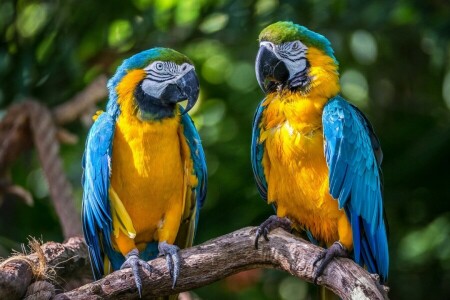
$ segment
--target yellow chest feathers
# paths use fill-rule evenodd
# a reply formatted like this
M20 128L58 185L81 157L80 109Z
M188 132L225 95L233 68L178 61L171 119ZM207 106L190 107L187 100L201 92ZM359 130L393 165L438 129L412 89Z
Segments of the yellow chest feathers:
M328 175L328 172L323 152L322 115L322 105L308 98L300 99L298 95L292 94L273 94L268 96L266 103L267 106L263 114L260 139L260 142L265 142L265 163L271 171L270 177L276 175L283 179L283 183L273 183L272 187L280 185L289 186L288 191L292 184L304 186L306 184L314 189L321 188ZM271 199L270 194L274 192L269 183L269 199ZM280 198L280 195L272 195L273 199ZM313 197L318 197L316 193Z
M178 169L181 173L181 158L179 130L179 116L159 122L143 122L139 120L134 116L128 117L119 116L116 128L113 146L113 170L127 170L129 176L135 175L141 177L147 177L153 174L165 177L161 172L173 168Z
M268 97L266 107L262 119L260 141L265 143L265 149L263 159L264 172L268 183L268 202L277 202L277 215L290 217L295 223L304 225L309 228L321 228L326 230L316 236L325 236L329 238L337 233L334 228L335 220L341 216L342 212L338 210L337 203L329 194L328 171L323 151L322 110L324 102L320 103L307 98L299 99L300 96L292 94L275 94Z

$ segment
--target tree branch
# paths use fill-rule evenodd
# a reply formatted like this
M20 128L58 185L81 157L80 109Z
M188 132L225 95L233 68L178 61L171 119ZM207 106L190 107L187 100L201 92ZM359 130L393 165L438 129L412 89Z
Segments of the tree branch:
M180 275L175 290L171 288L172 281L168 272L164 258L159 258L149 262L153 269L151 275L142 269L141 273L143 280L143 298L168 295L201 287L241 271L257 268L272 268L282 270L309 282L313 281L313 262L323 249L281 230L276 230L270 234L270 242L261 241L259 250L254 249L255 228L249 227L233 232L180 252L182 262ZM343 299L387 299L387 288L380 285L376 276L370 274L349 259L341 258L331 261L324 274L317 282L331 290ZM137 299L138 296L130 268L115 272L98 281L83 286L72 291L56 295L55 299Z
M63 277L66 281L73 271L80 269L88 264L88 257L87 248L82 237L73 237L63 244L53 242L49 242L37 248L38 251L27 256L21 255L16 255L11 257L0 264L0 299L17 299L22 298L33 279L46 279L45 276L57 279Z
M72 98L66 102L58 106L53 109L53 113L57 124L64 124L72 122L90 107L95 105L99 100L107 98L108 92L106 87L107 81L107 77L104 75L100 75L81 91Z

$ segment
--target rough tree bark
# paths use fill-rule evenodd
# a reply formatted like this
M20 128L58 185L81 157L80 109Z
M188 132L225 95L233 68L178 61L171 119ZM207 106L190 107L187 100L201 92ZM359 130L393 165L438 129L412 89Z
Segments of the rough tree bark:
M271 233L269 242L261 240L259 250L254 249L255 227L248 227L206 242L200 245L181 251L181 273L175 289L170 288L172 283L164 258L158 258L149 262L153 269L151 275L142 269L141 273L143 280L143 298L168 295L204 286L238 272L256 268L270 268L282 270L309 282L313 281L313 270L312 263L323 249L279 229ZM327 268L324 275L319 278L318 284L327 287L343 299L387 299L387 287L381 286L376 275L370 274L349 259L340 258L331 262ZM130 268L115 272L98 281L90 283L73 290L56 295L55 299L139 299ZM48 264L52 266L56 262L64 261L64 267L56 269L57 275L62 277L69 272L61 270L67 268L73 271L75 262L78 267L87 261L86 247L82 243L82 239L71 239L68 244L52 245L58 249L69 247L70 251L43 251L50 255ZM12 276L9 269L0 268L0 280L7 278L11 281L20 277L29 278L29 274L25 272L26 266L18 266ZM68 252L79 258L74 260L67 259ZM0 285L0 298L2 298L3 285Z
M42 251L40 251L45 261L40 258L38 253L33 253L24 257L22 256L15 256L0 264L0 299L19 299L24 296L28 287L36 277L35 270L39 268L41 273L46 272L48 276L58 281L62 278L67 281L73 272L78 269L82 268L89 263L87 248L82 237L73 237L63 244L52 242L46 243L40 247ZM38 279L45 279L46 274L42 274L44 278ZM53 272L48 272L49 269Z

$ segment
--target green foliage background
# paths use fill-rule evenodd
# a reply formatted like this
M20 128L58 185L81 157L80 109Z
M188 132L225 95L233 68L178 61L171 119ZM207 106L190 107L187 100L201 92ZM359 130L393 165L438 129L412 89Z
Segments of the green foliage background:
M450 152L450 4L444 0L427 1L415 0L408 1L302 0L283 1L271 0L209 0L57 1L1 0L0 5L0 114L12 103L20 102L27 96L36 97L50 107L65 101L92 81L100 73L111 75L123 59L139 51L157 46L172 47L188 55L195 63L201 82L201 100L192 113L204 142L210 175L207 201L201 215L197 243L248 225L257 225L272 213L270 207L260 200L253 182L249 153L252 117L256 106L263 96L256 82L253 64L258 47L257 36L263 27L277 20L291 20L323 34L331 40L340 64L343 95L361 108L369 116L381 140L384 152L385 201L390 227L390 245L391 265L389 282L391 299L450 299L450 190L449 186ZM29 235L41 237L45 241L63 239L35 153L29 151L13 164L11 175L15 183L22 185L33 193L36 205L29 207L12 199L0 199L0 256L7 256L12 248L18 249ZM252 273L249 283L237 286L241 279L223 281L194 291L201 299L306 299L315 296L315 287L280 272L265 271ZM81 200L81 157L88 128L74 122L68 128L79 136L80 142L74 146L63 146L62 153L67 173L74 187L78 208Z

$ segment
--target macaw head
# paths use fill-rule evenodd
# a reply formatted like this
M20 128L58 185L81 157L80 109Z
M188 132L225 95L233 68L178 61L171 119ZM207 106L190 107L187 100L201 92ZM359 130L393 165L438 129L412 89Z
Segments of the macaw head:
M262 90L267 93L288 89L292 91L299 91L303 93L309 93L315 90L327 97L333 96L337 94L339 90L338 83L338 63L334 56L330 43L325 37L310 30L303 26L298 25L291 22L278 22L268 26L261 32L259 37L260 47L257 55L255 68L258 82ZM325 81L329 87L324 89Z
M118 68L115 74L108 83L108 87L110 92L110 101L107 108L113 111L111 113L124 113L135 114L142 120L156 120L168 117L173 117L177 111L177 103L186 100L188 100L184 113L188 112L196 103L199 93L199 82L192 62L184 55L174 50L166 48L154 48L139 53L125 60Z

